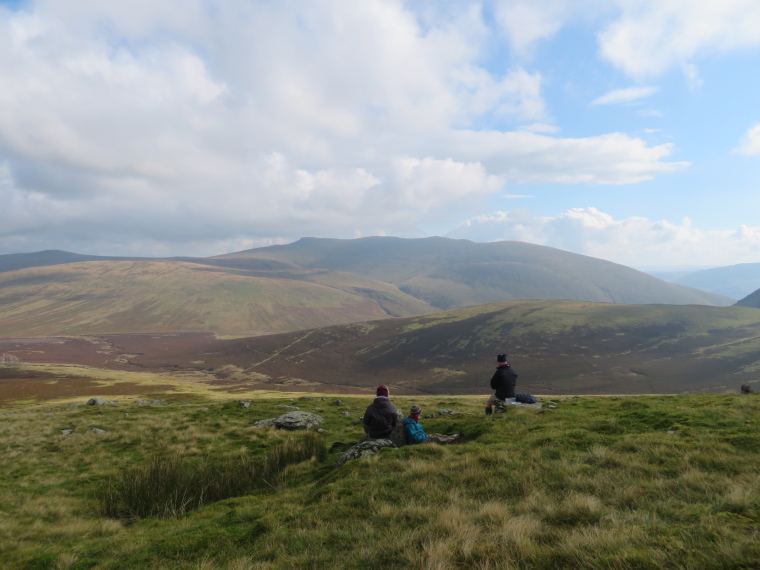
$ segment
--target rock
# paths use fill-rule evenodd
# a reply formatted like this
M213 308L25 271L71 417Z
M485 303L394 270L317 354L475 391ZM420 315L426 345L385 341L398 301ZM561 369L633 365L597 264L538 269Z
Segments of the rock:
M458 413L458 412L453 410L447 409L439 409L438 412L439 415L453 415Z
M255 422L254 427L258 428L269 427L273 426L279 429L297 430L298 429L309 429L313 426L323 423L323 418L317 414L301 411L292 411L275 418L271 418Z
M249 409L251 405L252 404L248 401L241 401L238 403L238 407L241 409Z
M322 417L316 414L302 411L296 411L292 412L289 412L277 418L274 424L277 428L290 430L303 429L310 429L312 426L320 424L324 421Z
M95 397L87 401L86 405L96 406L97 405L102 405L106 403L103 399Z
M297 398L300 400L306 401L315 399L313 397L308 395L304 395L304 396Z
M675 435L675 430L669 430L665 433L667 433L667 435Z
M148 404L149 402L148 400L140 399L139 400L135 400L135 403L140 404Z
M396 426L393 430L391 437L392 441L395 446L400 447L406 445L406 437L404 432L403 423L404 416L401 410L397 410L398 421Z
M343 453L335 464L336 469L342 466L348 461L374 455L383 448L397 448L390 439L368 439L355 444Z
M363 417L356 419L351 423L356 424L362 424L363 422Z
M741 394L748 394L752 392L752 390L750 386L748 385L742 385L740 389Z
M99 428L93 428L89 430L89 432L98 435L105 434L108 432Z
M107 401L106 404L116 404L119 402L115 400L113 401Z
M350 416L350 413L346 411L342 411L341 414L345 416Z
M338 399L332 404L339 406L343 406L342 400Z
M436 417L436 415L434 414L426 414L424 417L427 419L431 419Z
M72 434L74 430L72 429L64 429L59 432L63 435L70 435Z
M80 406L85 405L81 402L73 402L68 404L70 406Z
M273 406L273 409L287 409L298 410L300 409L296 406L284 405L277 405Z
M321 434L322 432L323 434L324 430L323 428L318 428L316 431L316 432Z
M156 399L151 402L153 404L167 405L167 401L163 399Z
M259 428L269 427L274 426L274 424L277 419L278 418L268 418L270 419L266 419L258 421L254 423L254 427Z

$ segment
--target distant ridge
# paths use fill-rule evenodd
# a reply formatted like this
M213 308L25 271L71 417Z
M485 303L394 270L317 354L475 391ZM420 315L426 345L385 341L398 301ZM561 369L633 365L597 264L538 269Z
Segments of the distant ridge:
M146 259L148 258L130 257L100 256L77 254L59 250L45 250L40 252L8 254L0 255L0 273L10 271L35 267L50 266L81 262L93 261L124 260Z
M252 258L267 259L296 264L303 267L332 269L349 272L391 283L403 291L441 309L445 309L517 299L561 299L619 303L633 303L696 304L726 306L733 304L734 299L663 281L655 277L622 265L549 247L514 241L483 243L437 237L414 239L387 237L370 237L350 240L311 238L304 238L292 244L265 247L211 258L241 264Z
M700 270L672 280L672 282L706 291L728 296L737 299L742 299L760 287L760 263L745 263Z

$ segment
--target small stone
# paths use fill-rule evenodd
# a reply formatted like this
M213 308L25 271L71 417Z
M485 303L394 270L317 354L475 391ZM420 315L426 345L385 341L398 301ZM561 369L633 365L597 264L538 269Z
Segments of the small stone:
M675 430L668 430L666 433L669 435L675 435Z
M91 406L102 405L106 403L105 400L95 397L97 398L92 398L88 400L86 404Z
M350 416L350 413L346 411L341 412L341 414L345 416Z
M339 399L337 399L333 404L338 406L342 406L344 405L342 401Z
M249 401L241 401L238 403L238 407L241 409L249 409L251 405L251 402Z
M72 434L74 430L72 429L64 429L59 432L63 435L70 435Z
M163 399L157 399L150 402L153 404L166 405L167 403L167 401Z
M85 405L84 403L80 402L71 402L73 403L69 403L68 406L80 406Z
M316 432L321 434L322 432L323 434L324 430L323 428L318 428L316 431Z
M93 428L89 430L89 432L98 435L104 434L108 433L106 431L99 428Z

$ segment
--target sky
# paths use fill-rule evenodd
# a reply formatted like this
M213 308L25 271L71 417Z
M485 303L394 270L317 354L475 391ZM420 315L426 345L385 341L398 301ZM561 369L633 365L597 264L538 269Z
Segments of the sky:
M98 255L209 256L312 237L351 238L380 235L415 238L435 235L476 241L517 240L555 247L636 267L717 266L760 261L760 3L756 0L361 0L65 0L0 0L0 254L56 249Z

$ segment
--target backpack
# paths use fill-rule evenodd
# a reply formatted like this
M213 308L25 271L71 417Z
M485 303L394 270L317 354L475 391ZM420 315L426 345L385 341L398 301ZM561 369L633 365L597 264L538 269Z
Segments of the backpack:
M526 404L533 404L537 402L536 398L534 396L527 394L517 394L514 399L518 402Z

